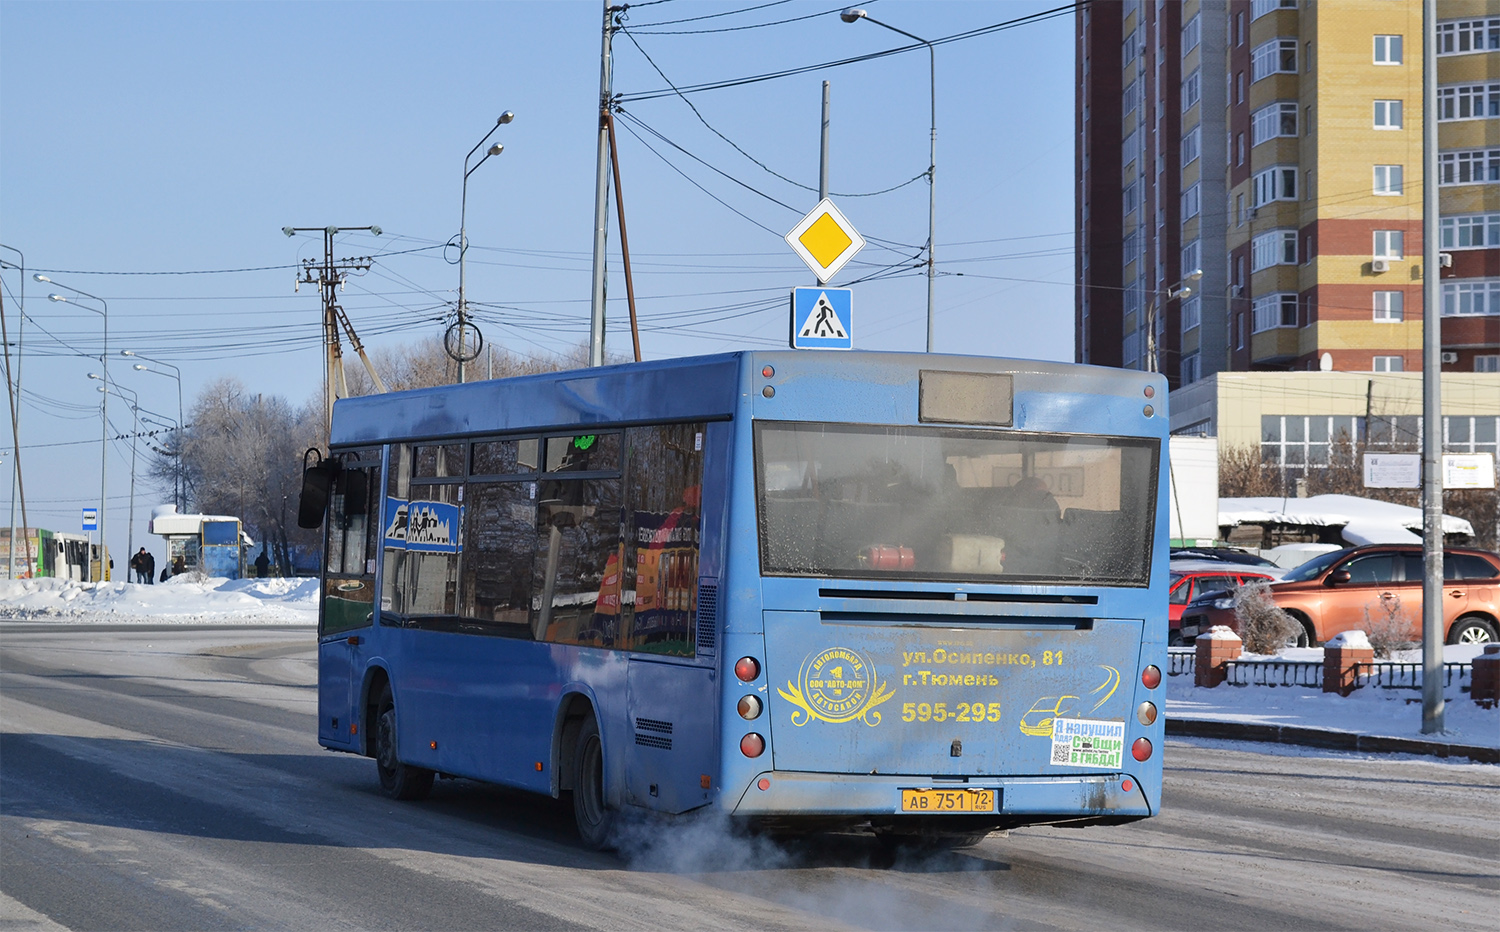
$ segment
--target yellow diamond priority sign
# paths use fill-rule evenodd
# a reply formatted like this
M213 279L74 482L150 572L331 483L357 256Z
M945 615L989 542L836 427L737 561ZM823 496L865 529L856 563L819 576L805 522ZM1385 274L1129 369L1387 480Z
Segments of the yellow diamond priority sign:
M811 269L821 283L826 283L856 254L865 246L865 240L829 199L825 198L785 236L786 241Z

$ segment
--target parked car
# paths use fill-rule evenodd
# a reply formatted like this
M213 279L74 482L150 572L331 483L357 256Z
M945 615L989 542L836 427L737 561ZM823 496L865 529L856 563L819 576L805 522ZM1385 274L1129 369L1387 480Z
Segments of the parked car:
M1412 640L1420 640L1423 599L1423 559L1420 545L1370 545L1343 549L1313 558L1270 586L1274 602L1300 623L1304 630L1296 639L1297 646L1321 643L1345 630L1370 630L1372 625L1387 616L1406 619ZM1450 549L1444 553L1443 632L1448 644L1484 643L1496 640L1500 616L1500 555L1482 550ZM1183 611L1179 634L1186 641L1218 624L1237 630L1232 595L1192 602Z
M1278 565L1264 557L1239 548L1227 547L1177 547L1170 550L1171 561L1188 560L1209 560L1232 563L1253 567L1274 568Z
M1169 600L1168 604L1169 632L1168 643L1175 646L1183 643L1180 627L1184 611L1190 602L1208 593L1216 593L1232 589L1247 582L1257 580L1270 580L1284 572L1272 566L1267 572L1263 568L1209 560L1186 560L1174 559L1169 564Z

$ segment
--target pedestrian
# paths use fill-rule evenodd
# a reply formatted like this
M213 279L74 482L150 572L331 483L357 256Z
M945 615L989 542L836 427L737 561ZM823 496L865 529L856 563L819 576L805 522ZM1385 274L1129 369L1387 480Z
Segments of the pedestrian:
M156 562L152 553L146 552L144 559L144 577L147 584L154 584L155 578L155 568Z
M183 555L179 554L172 559L171 570L173 576L180 575L186 571L185 559Z
M264 545L262 550L254 562L258 578L267 578L269 575L269 566L270 562Z
M150 582L150 572L147 567L147 560L149 556L146 550L143 546L138 552L131 557L128 565L133 577L133 581L139 584L144 584Z

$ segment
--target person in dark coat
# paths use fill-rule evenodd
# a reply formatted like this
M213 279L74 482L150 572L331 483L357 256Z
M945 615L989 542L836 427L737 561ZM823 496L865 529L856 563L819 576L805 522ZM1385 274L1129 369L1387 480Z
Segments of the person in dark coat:
M152 553L146 551L144 559L144 581L148 584L154 584L155 578L155 570L156 562Z
M268 577L270 561L264 546L258 557L254 561L257 577L262 578Z
M147 550L143 547L135 554L134 553L129 561L128 566L133 577L132 581L136 583L144 583L148 581L146 566L145 562L147 555Z

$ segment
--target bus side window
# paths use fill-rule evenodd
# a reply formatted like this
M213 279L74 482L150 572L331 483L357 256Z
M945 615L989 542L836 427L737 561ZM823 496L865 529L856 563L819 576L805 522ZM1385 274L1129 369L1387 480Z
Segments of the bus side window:
M617 478L551 479L538 483L536 550L532 585L538 606L533 630L537 639L551 642L611 647L618 647L621 594L622 481Z
M702 424L678 424L627 429L628 530L624 581L623 644L628 649L682 656L695 655L695 623L701 519L703 457L701 449Z
M407 601L405 532L407 519L407 505L411 472L412 448L406 444L392 444L389 449L387 473L384 491L386 499L384 525L378 532L383 563L381 602L382 611L403 614L407 611Z
M532 635L530 620L533 598L533 566L536 543L537 505L532 493L535 483L528 481L469 483L465 492L463 558L460 584L462 617L483 623L499 634L530 639Z

